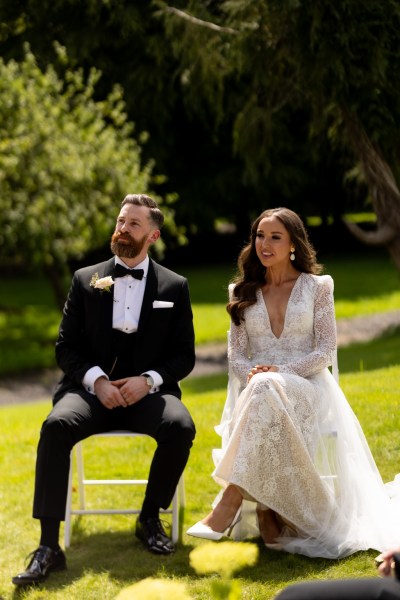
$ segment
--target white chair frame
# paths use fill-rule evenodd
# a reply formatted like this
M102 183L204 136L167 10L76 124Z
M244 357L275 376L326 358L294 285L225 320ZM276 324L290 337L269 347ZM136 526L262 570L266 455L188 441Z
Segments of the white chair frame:
M124 514L139 514L141 510L132 508L126 509L119 508L113 509L94 509L86 508L85 491L85 486L98 485L147 485L148 479L86 479L84 472L83 441L76 444L71 453L71 463L69 475L68 489L66 507L64 533L64 543L66 548L70 546L72 529L72 515ZM175 492L170 508L159 511L163 514L172 514L172 540L175 544L179 539L180 535L179 522L179 516L180 508L184 508L185 504L185 497L184 480L182 475ZM136 433L126 430L113 430L108 432L93 435L91 438L98 437L128 437L132 438L141 437L150 437L145 434ZM73 454L75 454L77 470L78 485L79 509L72 509L73 467Z

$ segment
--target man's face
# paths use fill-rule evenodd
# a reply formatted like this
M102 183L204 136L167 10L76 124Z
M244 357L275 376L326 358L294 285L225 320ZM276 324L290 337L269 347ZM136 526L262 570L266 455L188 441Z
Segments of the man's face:
M135 205L127 203L122 207L117 219L115 230L111 239L111 251L120 258L134 258L140 255L143 250L146 255L148 246L155 241L153 232L157 231L149 217L150 213L148 207Z

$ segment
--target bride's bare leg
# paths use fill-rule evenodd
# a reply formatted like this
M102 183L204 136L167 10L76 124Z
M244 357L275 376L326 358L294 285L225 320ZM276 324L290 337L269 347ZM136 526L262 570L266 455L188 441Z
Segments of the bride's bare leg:
M230 484L225 490L221 499L212 511L202 521L202 523L210 527L214 531L219 532L223 532L231 525L242 503L243 498L241 493L235 485Z
M257 506L256 510L257 514L258 523L261 536L264 542L269 544L275 542L277 537L279 537L281 531L281 527L278 520L275 512L271 509L267 508L267 509Z

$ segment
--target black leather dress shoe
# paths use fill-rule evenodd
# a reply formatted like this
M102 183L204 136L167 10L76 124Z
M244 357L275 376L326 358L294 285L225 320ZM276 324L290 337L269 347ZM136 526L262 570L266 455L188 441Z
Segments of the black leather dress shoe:
M136 529L135 534L145 545L148 550L154 553L167 555L173 553L175 549L174 545L166 533L159 518L148 518L143 520L143 521L138 518L136 524Z
M17 575L12 578L12 582L16 585L27 585L39 583L45 580L50 571L66 569L66 560L65 555L61 549L55 550L46 546L39 546L36 550L31 553L32 558L27 568L24 572Z

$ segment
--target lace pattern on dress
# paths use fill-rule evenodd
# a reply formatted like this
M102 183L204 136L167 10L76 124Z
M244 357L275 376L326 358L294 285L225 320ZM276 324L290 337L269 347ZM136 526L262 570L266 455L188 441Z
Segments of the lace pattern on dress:
M255 517L255 501L276 511L287 525L278 541L286 551L335 558L372 547L379 551L397 544L400 538L400 518L390 502L358 421L342 392L327 367L331 365L336 353L336 328L333 297L333 282L330 276L318 276L302 273L294 285L287 307L282 334L278 338L273 334L261 289L257 294L257 302L245 311L245 320L238 326L231 324L228 341L229 374L228 393L220 425L215 429L222 437L222 448L212 452L216 466L213 476L222 487L232 482L242 490L245 499L242 510L242 519L235 529L235 540L258 535ZM280 371L256 374L247 385L247 373L256 364L275 364ZM230 298L234 289L230 285Z
M239 378L242 388L246 385L248 372L256 364L272 364L278 367L279 371L298 375L302 377L308 377L331 365L336 351L336 327L333 296L333 282L331 276L318 276L302 273L296 282L287 305L284 328L280 337L276 337L271 330L268 312L264 302L261 290L257 290L257 302L245 311L245 320L238 326L232 323L230 331L230 342L228 346L228 356L233 372ZM230 294L234 293L231 285Z

